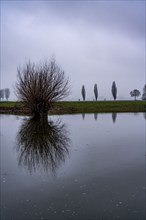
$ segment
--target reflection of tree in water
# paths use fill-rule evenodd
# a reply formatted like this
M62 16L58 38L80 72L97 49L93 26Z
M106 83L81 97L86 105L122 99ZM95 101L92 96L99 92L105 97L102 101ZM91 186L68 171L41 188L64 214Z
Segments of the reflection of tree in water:
M139 112L134 112L135 117L136 116L139 115Z
M94 113L94 119L97 120L98 116L98 114L96 113Z
M18 153L19 165L27 167L30 172L35 171L39 168L42 168L46 170L50 169L54 172L59 167L60 163L65 161L65 156L70 152L68 151L69 145L69 139L67 136L67 131L64 123L62 125L60 121L55 122L41 119L42 120L38 120L31 118L29 119L25 119L17 135L17 149Z
M116 121L117 115L118 114L114 112L112 114L112 118L114 124Z
M82 118L84 121L85 117L85 113L82 113Z

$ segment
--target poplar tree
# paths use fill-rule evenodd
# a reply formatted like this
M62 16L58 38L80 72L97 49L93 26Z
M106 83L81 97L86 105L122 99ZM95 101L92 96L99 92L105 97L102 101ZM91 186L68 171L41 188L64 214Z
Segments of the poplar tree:
M117 96L117 89L115 81L114 81L112 85L112 89L111 89L114 100L116 100Z
M95 84L94 87L94 92L96 101L97 101L98 95L98 91L97 84Z
M81 92L82 94L83 101L85 101L86 94L85 87L83 84Z

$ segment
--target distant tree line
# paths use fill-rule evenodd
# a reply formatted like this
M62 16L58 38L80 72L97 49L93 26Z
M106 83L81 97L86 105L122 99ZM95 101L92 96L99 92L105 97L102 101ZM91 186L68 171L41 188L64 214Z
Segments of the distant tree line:
M6 89L0 89L0 100L2 100L6 99L8 102L8 100L10 96L10 89L8 88L4 88Z
M114 100L116 100L117 96L117 89L115 81L114 81L112 85L112 89L111 90ZM94 86L94 93L95 99L97 102L98 96L98 88L96 83ZM83 100L84 102L86 97L86 92L85 87L83 84L81 91L82 96Z
M117 98L117 87L115 81L113 81L111 89L111 92L114 100L118 99ZM135 89L130 92L131 97L134 97L136 101L136 97L140 96L141 94L139 90L137 89ZM85 87L86 86L82 85L82 86L81 92L82 96L84 102L86 98L86 92ZM94 93L95 99L97 102L98 96L98 88L96 83L94 86ZM146 84L145 84L143 89L142 96L142 100L146 100Z

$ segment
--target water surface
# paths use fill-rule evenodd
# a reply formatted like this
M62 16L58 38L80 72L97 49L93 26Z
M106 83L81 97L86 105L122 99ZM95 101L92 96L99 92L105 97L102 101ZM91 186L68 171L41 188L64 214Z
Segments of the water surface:
M80 220L88 220L97 219L108 220L112 219L131 220L143 220L146 218L145 207L145 158L145 114L141 113L136 114L132 113L124 113L118 114L115 113L111 114L82 114L76 115L54 116L49 117L49 123L40 123L32 121L27 117L7 115L1 115L1 200L1 220L34 220L44 219L53 220L65 220L69 219Z

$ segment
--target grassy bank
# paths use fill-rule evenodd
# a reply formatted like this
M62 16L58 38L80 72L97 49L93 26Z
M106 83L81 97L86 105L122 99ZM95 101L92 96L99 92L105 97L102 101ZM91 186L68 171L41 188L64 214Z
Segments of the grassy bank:
M20 103L16 102L10 102L6 101L8 102L0 102L0 107L14 107Z
M108 112L146 112L146 101L135 101L131 100L133 101L90 101L81 102L83 101L73 102L64 102L66 101L58 102L54 103L53 106L52 111L51 109L50 114L64 114L83 113L93 113L97 112L101 113ZM0 113L27 113L26 108L25 110L22 103L14 102L0 102Z
M85 102L79 101L81 102L61 102L55 103L52 113L56 113L57 110L57 113L84 113L107 112L145 112L146 110L146 101L100 101L94 102L96 101L89 101Z

